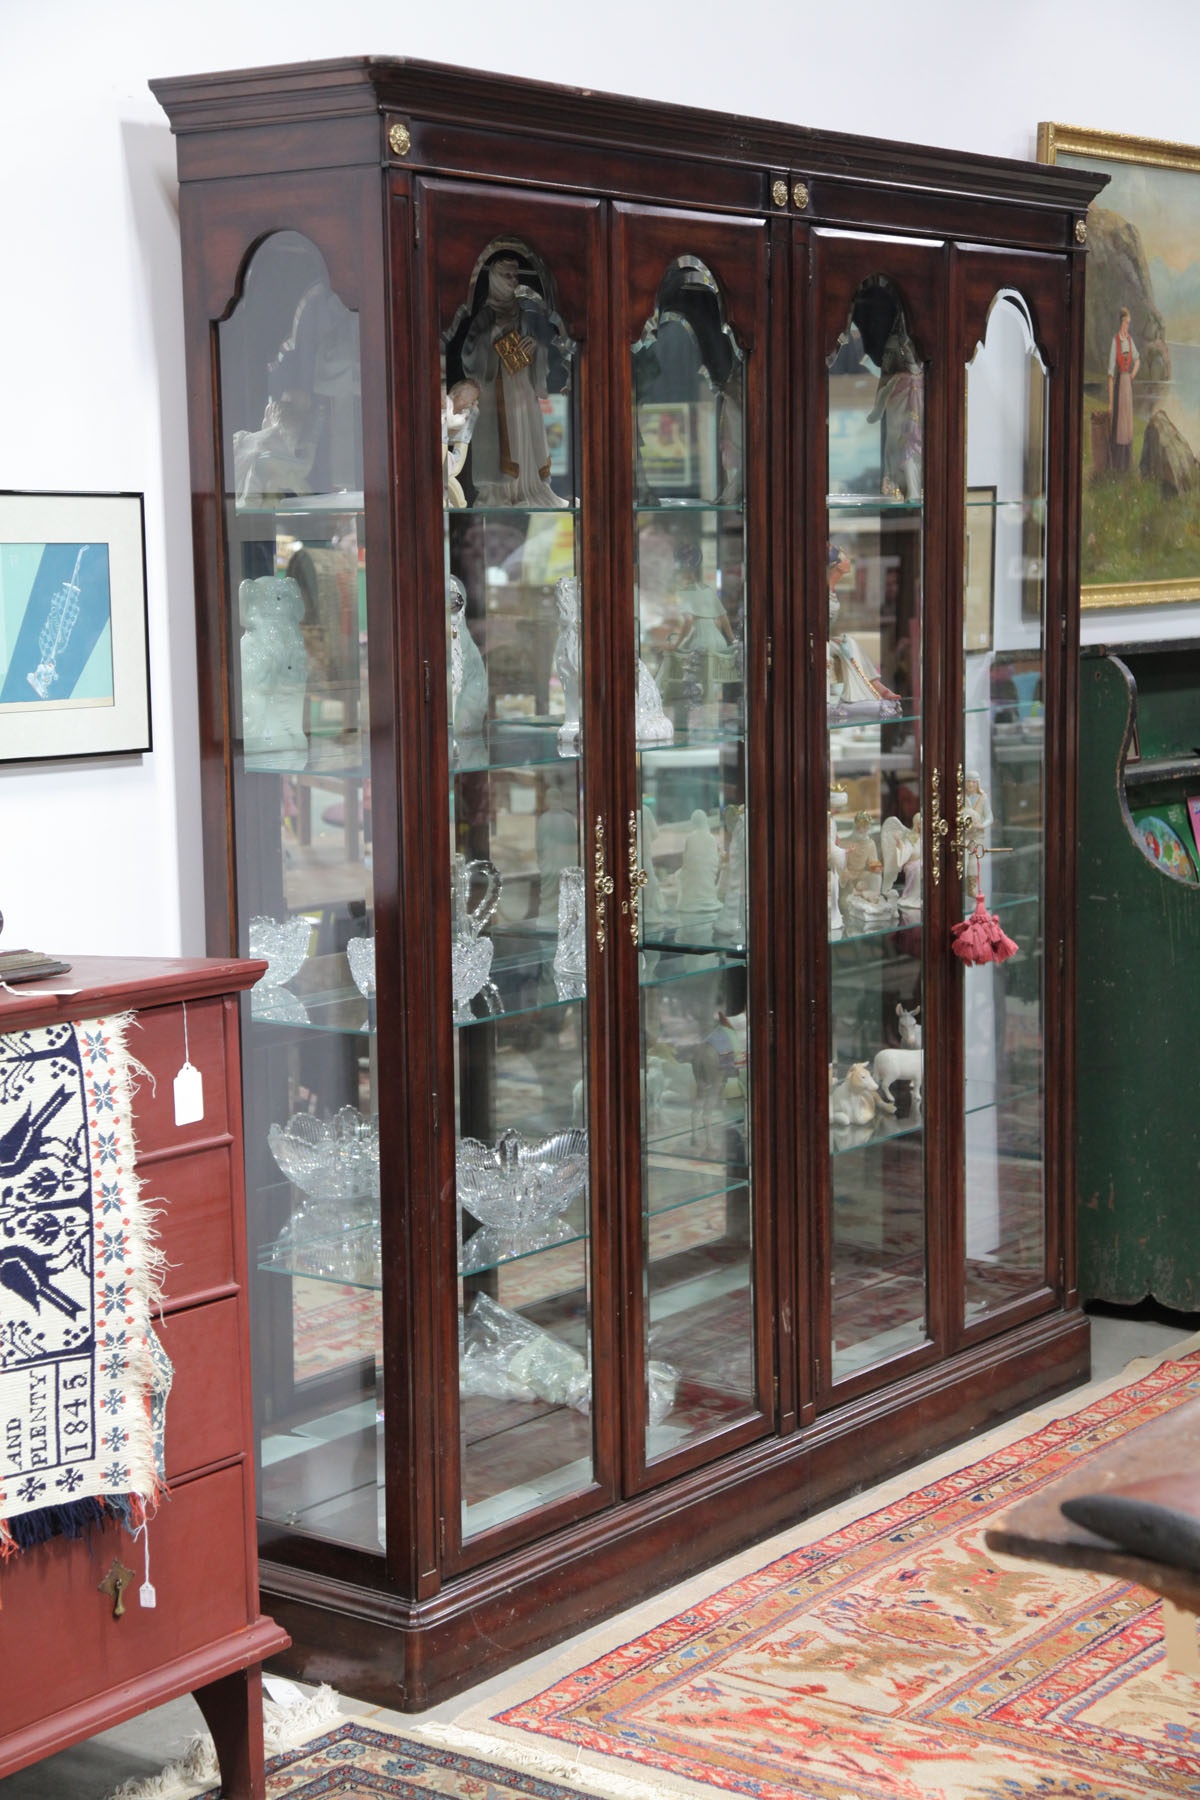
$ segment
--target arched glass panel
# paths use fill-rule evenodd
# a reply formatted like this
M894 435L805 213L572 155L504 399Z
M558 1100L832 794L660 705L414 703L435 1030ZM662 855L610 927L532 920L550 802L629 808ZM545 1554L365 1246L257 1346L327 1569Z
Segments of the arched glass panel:
M527 241L499 235L481 246L468 289L443 342L444 539L447 598L451 866L445 884L452 915L460 1326L460 1437L463 1536L470 1537L588 1487L594 1467L591 1413L592 1301L587 1044L591 1036L581 820L587 730L583 711L585 594L579 576L577 353L557 310L553 272Z
M636 613L638 813L627 820L629 844L613 847L641 883L629 922L640 951L644 1346L648 1368L647 1461L661 1458L756 1411L749 1115L752 1081L748 1055L748 794L744 661L750 617L743 487L745 359L726 318L720 286L704 262L685 254L664 271L654 312L632 349L637 563Z
M898 289L882 274L861 283L836 344L828 355L828 459L827 614L829 1027L832 1218L831 1366L835 1381L912 1348L926 1337L925 1149L923 1107L924 934L923 930L921 680L925 374Z
M960 804L966 847L961 873L964 912L973 911L979 887L1018 949L1007 961L965 968L963 1011L965 1079L966 1322L1042 1286L1045 1278L1044 1114L1045 1076L1043 1061L1045 841L1044 774L1046 376L1025 304L1017 293L1003 292L992 302L985 337L968 366L963 658L965 751Z
M266 1518L374 1550L383 1540L378 1138L373 969L370 781L366 764L367 666L361 381L357 316L341 303L316 246L296 232L267 237L248 264L241 297L219 331L223 474L229 560L228 645L239 948L269 958L269 972L248 996L243 1036L243 1073L260 1511Z

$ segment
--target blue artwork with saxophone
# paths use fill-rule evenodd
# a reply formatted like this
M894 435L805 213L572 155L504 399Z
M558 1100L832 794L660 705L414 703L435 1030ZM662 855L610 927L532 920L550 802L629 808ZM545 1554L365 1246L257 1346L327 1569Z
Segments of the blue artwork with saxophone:
M110 706L114 703L111 604L108 547L106 543L11 543L0 545L0 708L29 708L43 705Z

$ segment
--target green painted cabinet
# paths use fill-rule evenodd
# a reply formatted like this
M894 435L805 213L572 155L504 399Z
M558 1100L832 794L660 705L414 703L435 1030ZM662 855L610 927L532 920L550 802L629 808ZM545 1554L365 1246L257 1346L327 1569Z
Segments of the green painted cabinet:
M1200 791L1200 643L1172 642L1084 650L1080 689L1078 1102L1079 1274L1081 1298L1131 1304L1148 1295L1178 1310L1200 1310L1200 1111L1196 1104L1196 1073L1200 1063L1200 886L1176 874L1141 845L1136 821L1150 811L1160 816Z

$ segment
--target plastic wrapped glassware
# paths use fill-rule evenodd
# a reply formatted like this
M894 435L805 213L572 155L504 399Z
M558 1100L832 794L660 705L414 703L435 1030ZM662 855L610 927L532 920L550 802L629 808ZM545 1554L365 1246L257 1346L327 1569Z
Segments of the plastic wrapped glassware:
M574 1128L527 1145L514 1129L504 1131L494 1148L471 1138L460 1140L456 1161L459 1204L481 1222L481 1227L463 1244L461 1272L472 1273L510 1257L562 1241L573 1235L570 1226L559 1216L586 1187L588 1171L587 1131Z

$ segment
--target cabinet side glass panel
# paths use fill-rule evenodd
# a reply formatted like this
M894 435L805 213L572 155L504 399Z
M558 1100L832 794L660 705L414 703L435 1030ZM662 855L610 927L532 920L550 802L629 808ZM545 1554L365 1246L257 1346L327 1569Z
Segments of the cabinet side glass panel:
M623 906L615 921L637 943L641 997L642 1221L648 1462L756 1412L753 1257L749 1120L746 719L744 662L748 617L743 475L744 357L727 324L718 283L701 260L684 255L664 270L655 311L632 352L636 513L636 753L639 801L611 855Z
M965 730L962 811L966 846L962 874L963 912L973 912L979 887L1018 950L1006 960L964 969L966 1323L1041 1287L1045 1279L1043 994L1044 971L1044 688L1046 375L1021 297L1006 292L993 302L984 339L968 367L963 654Z
M923 1106L922 737L920 654L922 630L924 376L899 296L885 276L875 276L862 283L828 360L827 686L828 762L829 1103L832 1199L831 1368L835 1381L910 1349L926 1338L927 1288Z
M443 343L444 523L452 862L443 887L451 918L459 1284L461 1516L466 1539L584 1489L593 1481L590 1174L587 1089L589 1013L582 818L584 727L581 711L583 594L578 565L578 356L556 309L553 273L528 243L501 234L482 246L469 286Z
M229 555L229 719L240 952L268 958L268 972L244 1000L243 1065L247 1209L253 1285L253 1368L261 1514L271 1520L374 1551L383 1543L377 1079L374 1030L370 781L365 761L368 704L360 367L357 318L332 290L320 252L301 234L285 231L263 241L248 265L241 300L219 330L225 532Z

